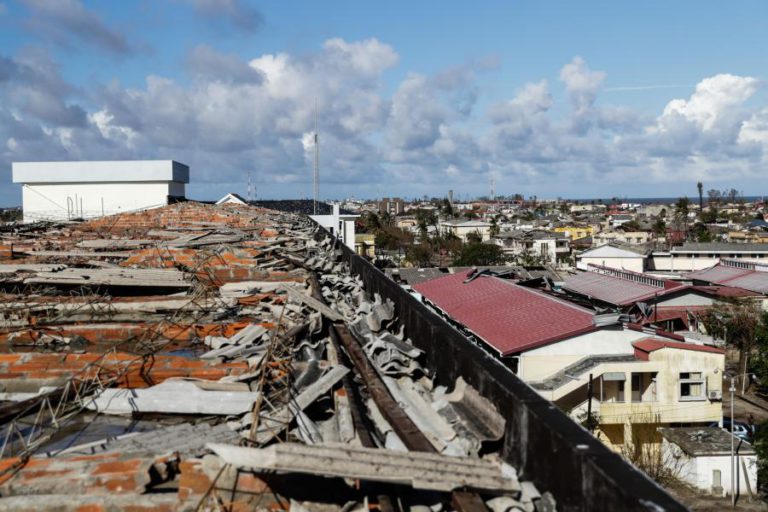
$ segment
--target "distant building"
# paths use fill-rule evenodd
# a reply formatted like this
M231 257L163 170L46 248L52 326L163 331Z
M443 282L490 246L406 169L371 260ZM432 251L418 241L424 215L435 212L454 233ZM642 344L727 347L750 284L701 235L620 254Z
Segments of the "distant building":
M167 205L175 199L185 197L185 184L189 182L189 167L173 160L155 160L151 161L80 161L58 162L16 162L12 164L13 182L22 184L23 216L25 222L41 220L66 220L78 218L89 218Z
M310 215L310 218L326 229L351 249L355 250L356 239L355 236L355 222L359 215L355 214L351 214L341 213L339 204L333 202L331 213L324 215Z
M643 272L645 269L645 261L647 257L643 252L631 250L627 248L619 247L612 245L603 245L592 249L585 251L576 257L577 262L576 267L581 270L588 270L590 265L594 265L622 270L628 270L636 272Z
M471 233L477 233L480 237L482 241L486 241L490 239L491 222L475 220L447 220L440 223L439 228L442 233L446 234L450 233L456 236L463 241L466 242Z
M240 204L244 205L249 203L241 196L235 193L229 193L223 197L214 204L218 205L227 203L232 204Z
M686 243L681 246L676 246L667 251L653 251L649 256L647 270L672 272L686 272L702 270L712 266L724 259L731 259L752 262L768 262L768 244L750 243L734 243L712 242L710 243Z
M405 210L405 204L403 200L399 198L383 198L378 204L378 209L380 213L388 213L392 215L397 215L403 213Z

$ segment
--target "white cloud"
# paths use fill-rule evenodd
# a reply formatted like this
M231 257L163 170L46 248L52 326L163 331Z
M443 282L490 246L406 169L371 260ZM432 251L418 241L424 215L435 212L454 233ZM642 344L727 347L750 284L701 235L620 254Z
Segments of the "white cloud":
M583 59L576 57L559 71L570 109L557 108L551 86L545 79L521 85L510 97L479 113L475 107L480 90L476 74L483 69L463 64L432 74L408 72L389 95L383 84L387 73L400 61L396 50L374 39L347 41L334 37L312 54L273 53L245 60L203 45L193 48L187 56L188 82L150 74L140 87L125 87L116 82L82 91L66 82L49 56L32 51L0 59L0 140L6 142L0 153L0 166L7 167L11 160L40 159L176 158L191 165L194 183L204 183L195 195L209 197L229 190L252 170L261 194L295 196L310 191L316 101L319 113L322 189L326 193L376 196L379 190L401 195L438 194L450 188L486 195L489 172L496 176L498 194L532 190L551 195L621 193L638 184L685 182L760 176L768 144L768 106L748 110L746 101L755 98L761 82L749 77L718 75L701 80L689 98L672 100L662 112L640 112L622 105L604 105L599 96L606 72L591 70Z

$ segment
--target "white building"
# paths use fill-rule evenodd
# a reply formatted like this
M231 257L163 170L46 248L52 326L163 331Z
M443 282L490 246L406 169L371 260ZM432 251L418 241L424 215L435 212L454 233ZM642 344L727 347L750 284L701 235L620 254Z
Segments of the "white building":
M25 222L40 220L65 220L77 218L89 218L167 205L172 197L180 198L185 196L185 184L189 182L189 167L171 160L150 161L16 162L12 164L13 182L22 184L23 214Z
M359 215L353 214L344 214L340 213L340 207L338 203L332 203L332 213L329 215L310 215L310 218L329 231L332 235L337 237L348 247L354 251L355 249L355 222Z
M594 265L612 268L619 270L628 270L640 273L644 272L645 266L646 255L623 248L617 247L610 245L604 245L585 251L576 257L577 263L576 265L579 270L588 270L589 265Z
M689 427L685 428L663 428L658 430L663 437L662 452L662 463L677 476L694 487L718 496L731 495L731 448L733 440L734 450L734 489L739 496L757 492L757 456L752 446L738 438L733 439L729 432L716 427Z

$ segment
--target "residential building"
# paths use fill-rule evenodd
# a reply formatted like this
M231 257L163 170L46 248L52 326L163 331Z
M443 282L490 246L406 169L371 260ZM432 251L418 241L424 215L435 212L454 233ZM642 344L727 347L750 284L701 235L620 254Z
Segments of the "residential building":
M335 236L349 248L355 250L356 239L355 236L355 222L359 215L353 214L341 213L339 203L331 203L332 210L330 214L320 215L310 215L310 218L329 231L334 236Z
M717 427L681 427L658 429L663 438L661 459L670 472L695 488L710 494L723 497L732 494L731 483L731 470L735 465L734 480L736 484L733 489L742 497L758 488L757 481L758 464L757 455L751 444L735 439L735 463L732 467L732 450L734 446L732 433Z
M590 226L566 225L552 228L552 231L560 233L564 233L571 241L588 237L592 237L595 232L595 226Z
M591 399L593 412L597 417L602 438L609 445L620 445L632 439L633 429L642 424L692 423L703 425L722 419L721 393L724 350L684 341L684 337L618 322L618 315L597 315L592 311L544 293L495 277L469 273L446 276L416 284L414 288L426 302L461 326L491 353L503 361L543 396L578 419L585 414Z
M185 196L185 184L189 182L189 167L173 160L150 160L146 161L77 161L55 162L14 162L12 166L13 182L22 184L23 217L25 222L41 220L66 220L78 218L91 218L167 205Z
M380 213L387 213L391 215L398 215L404 212L405 203L402 199L398 198L384 198L378 202L378 209Z
M768 244L768 232L761 230L758 231L731 231L727 233L728 242L733 243Z
M646 244L652 241L653 236L651 232L647 231L635 231L613 230L608 230L595 234L593 237L593 243L598 246L609 244L640 245Z
M235 193L228 193L223 197L216 202L217 205L228 203L233 204L239 204L243 205L248 204L247 200L241 196Z
M376 251L375 235L370 233L359 233L355 235L355 253L366 258L374 258L376 255L375 251Z
M469 235L475 233L480 236L482 241L486 241L490 239L490 235L491 223L479 220L471 220L453 219L440 222L439 227L440 231L445 234L453 234L464 242L468 241Z
M633 220L634 220L634 216L630 214L623 214L618 213L609 215L608 220L609 225L613 227L617 227L622 225Z
M565 233L540 230L532 230L528 231L503 231L493 237L493 241L502 248L505 254L512 256L529 256L540 259L543 263L557 265L566 262L570 257L570 240Z
M645 270L647 256L644 251L624 246L621 247L607 244L584 251L580 254L576 255L576 267L581 270L588 270L589 266L593 265L612 268L620 270L626 270L641 273Z
M648 261L646 270L670 272L689 272L706 269L716 264L722 259L735 259L753 262L768 261L768 244L744 243L725 243L721 242L699 243L688 242L680 246L675 246L668 250L652 252Z

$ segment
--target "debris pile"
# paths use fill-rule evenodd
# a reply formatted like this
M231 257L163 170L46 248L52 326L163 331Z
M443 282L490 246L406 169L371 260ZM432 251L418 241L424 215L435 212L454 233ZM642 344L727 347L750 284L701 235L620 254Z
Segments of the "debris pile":
M213 510L294 509L298 511L355 510L556 510L553 497L526 482L499 455L506 422L492 404L464 381L438 382L425 366L425 354L404 335L394 303L375 294L371 297L342 260L336 240L301 216L248 206L183 203L76 224L21 227L0 234L0 276L3 304L0 308L0 411L3 421L0 459L0 510Z

